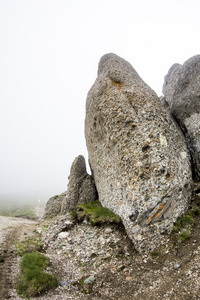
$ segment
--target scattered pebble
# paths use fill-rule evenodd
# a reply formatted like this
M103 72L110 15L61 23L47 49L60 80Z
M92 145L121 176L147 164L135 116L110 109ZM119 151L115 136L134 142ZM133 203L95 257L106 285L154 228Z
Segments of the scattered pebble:
M36 230L36 232L40 234L41 232L42 234L42 228L40 227L39 226Z
M105 234L108 234L112 233L112 229L110 228L106 228L104 231Z
M59 286L63 286L62 287L67 285L68 284L67 281L63 280L65 281L63 281L59 283L61 285Z
M129 282L133 280L133 277L126 277L126 281L130 281Z
M180 266L180 264L176 263L175 265L174 263L173 269L175 270L179 268Z
M60 232L58 235L59 238L64 239L68 237L69 236L69 232Z

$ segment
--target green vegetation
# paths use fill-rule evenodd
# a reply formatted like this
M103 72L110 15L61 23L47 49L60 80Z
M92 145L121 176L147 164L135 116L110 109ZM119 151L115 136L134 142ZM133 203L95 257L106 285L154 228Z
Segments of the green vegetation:
M28 204L20 204L0 203L0 214L1 216L14 217L22 217L31 218L36 218L36 215L33 209L33 206Z
M155 250L150 253L152 257L158 257L159 255L159 253Z
M20 263L20 276L17 288L17 293L21 296L28 298L38 296L50 289L56 288L58 286L58 282L55 276L50 274L43 271L51 264L49 258L44 255L40 253L35 251L35 252L26 253L26 254L22 256Z
M42 249L42 244L39 238L31 237L17 243L16 244L16 251L17 255L21 256L28 252L37 251L41 251Z
M188 212L177 220L174 226L174 230L175 232L179 232L180 230L184 228L189 224L190 224L194 221L193 216L194 218L194 213L190 211L188 211Z
M178 219L175 224L173 230L176 234L177 232L178 242L183 242L191 236L191 229L195 222L195 220L194 218L200 214L200 210L198 209L192 209L194 210L190 210L185 214Z
M190 237L191 233L190 228L185 228L180 232L179 233L179 239L182 243L183 242Z
M120 220L119 216L118 216L108 209L101 206L101 204L99 201L95 201L87 204L78 204L75 210L71 211L71 218L79 221L83 221L85 219L91 223L93 225L97 225L105 223L118 223L121 221Z

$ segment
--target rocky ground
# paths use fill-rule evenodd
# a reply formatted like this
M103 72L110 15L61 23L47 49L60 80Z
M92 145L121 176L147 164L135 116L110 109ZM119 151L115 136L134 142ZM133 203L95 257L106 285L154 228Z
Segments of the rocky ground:
M18 275L18 263L20 258L15 255L15 243L31 236L42 237L45 252L50 258L52 264L48 271L56 274L60 284L57 289L37 298L50 300L63 299L127 299L195 299L200 299L200 216L196 215L192 225L191 236L182 243L178 242L176 233L165 237L165 241L157 251L148 255L140 255L135 251L122 226L111 224L99 226L92 226L86 221L80 224L73 224L67 216L51 220L38 222L21 219L7 218L1 217L0 222L5 234L1 242L1 254L2 252L0 287L0 299L22 299L16 294L15 286ZM195 209L199 203L198 199L192 202L191 209Z

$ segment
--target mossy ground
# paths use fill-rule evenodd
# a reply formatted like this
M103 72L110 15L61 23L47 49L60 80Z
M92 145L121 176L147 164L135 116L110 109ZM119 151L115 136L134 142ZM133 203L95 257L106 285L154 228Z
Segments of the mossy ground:
M103 208L101 204L99 201L95 201L87 204L78 204L75 210L71 211L71 218L79 221L83 221L85 219L91 223L93 225L98 225L108 223L120 223L120 217L115 214L110 210L104 207Z
M194 226L196 221L196 217L200 215L200 209L198 203L199 203L198 200L197 201L193 201L193 202L190 206L188 211L182 216L178 219L174 225L174 226L173 230L176 235L178 243L183 242L187 239L190 238L192 230Z

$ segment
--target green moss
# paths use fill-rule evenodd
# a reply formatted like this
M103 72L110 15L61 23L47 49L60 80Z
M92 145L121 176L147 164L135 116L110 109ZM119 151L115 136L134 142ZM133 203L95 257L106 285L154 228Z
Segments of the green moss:
M32 252L30 253L26 253L26 254L22 256L20 263L20 276L17 288L17 293L21 296L23 296L27 298L34 297L40 295L46 291L50 289L56 288L58 286L58 282L55 276L44 272L44 268L45 269L50 265L50 261L49 258L42 254L38 252Z
M192 226L194 223L194 219L198 214L198 210L191 210L189 211L177 220L174 226L173 230L176 234L178 243L177 246L179 243L183 243L186 240L190 238L191 234L191 230Z
M159 253L155 250L150 253L152 257L158 257L159 255Z
M174 226L174 229L172 229L176 232L177 232L184 228L189 224L190 224L194 221L193 216L194 218L194 213L190 211L188 212L177 220Z
M92 225L96 225L106 223L118 223L120 222L120 218L110 210L104 207L102 207L100 202L99 201L95 201L87 204L78 204L76 208L76 209L71 212L71 218L73 219L77 219L78 221L82 221L85 219L89 221Z

